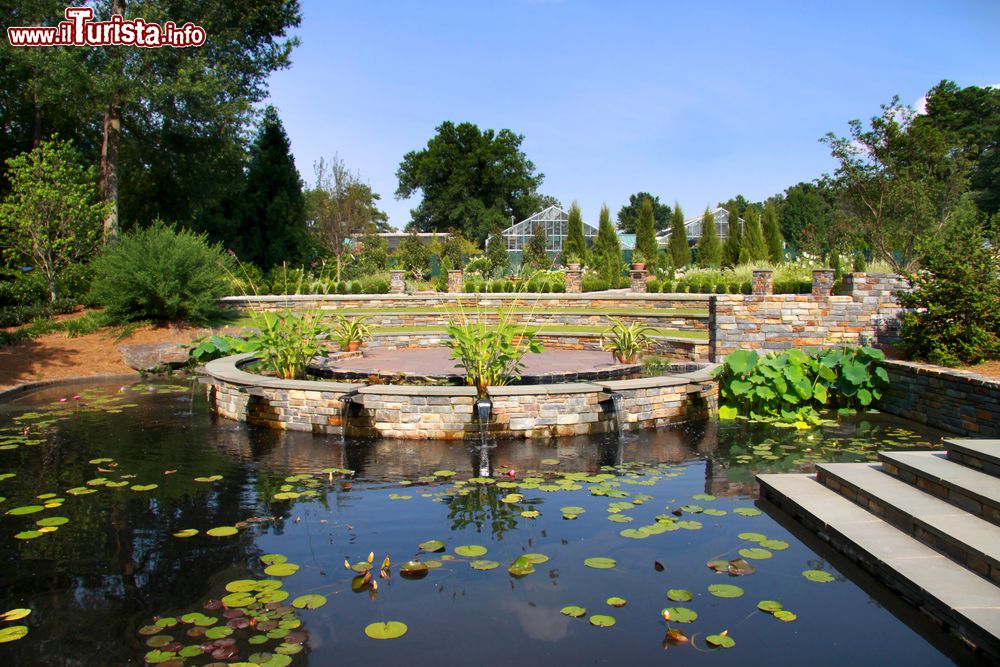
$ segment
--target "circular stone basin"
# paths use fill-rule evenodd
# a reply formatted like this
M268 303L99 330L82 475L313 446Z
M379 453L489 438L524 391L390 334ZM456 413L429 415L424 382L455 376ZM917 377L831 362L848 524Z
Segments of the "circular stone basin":
M363 355L346 358L328 358L310 366L310 371L321 377L340 380L364 379L374 375L451 381L460 384L464 382L464 371L456 365L457 361L451 357L452 349L444 347L429 348L377 349L363 351ZM515 384L538 384L558 382L587 381L616 378L641 372L641 364L617 364L608 351L547 349L538 354L525 354L520 378Z

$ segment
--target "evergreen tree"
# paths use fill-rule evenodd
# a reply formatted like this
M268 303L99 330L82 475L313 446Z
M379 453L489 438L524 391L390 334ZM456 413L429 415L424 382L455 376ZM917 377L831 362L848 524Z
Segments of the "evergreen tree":
M702 221L702 232L698 244L699 266L706 268L719 268L721 264L722 248L718 235L714 216L707 206Z
M748 261L753 263L766 261L768 258L768 251L761 227L759 215L755 208L751 207L746 210L744 218L744 232L742 240L741 250L745 250Z
M486 252L485 256L489 266L489 270L492 277L497 278L507 275L511 270L511 263L509 254L504 246L504 241L501 229L498 227L494 229L487 242Z
M648 270L654 270L657 258L658 248L656 236L653 203L649 198L645 198L642 203L638 220L636 226L636 242L635 246L645 260Z
M768 256L771 262L776 264L784 262L784 242L779 226L777 208L773 200L769 200L765 206L763 218L763 233L768 251Z
M430 271L430 250L420 239L415 231L411 231L401 242L395 254L397 265L408 272L415 279L423 279Z
M308 248L308 235L305 219L305 205L301 180L290 151L290 143L274 106L267 106L256 137L251 146L245 198L241 213L241 259L252 262L266 270L285 261L296 262L302 259Z
M574 201L568 213L568 222L567 235L564 241L563 250L563 262L566 263L566 258L571 257L575 257L580 263L586 263L588 258L588 250L584 234L582 216L578 203Z
M691 254L687 239L684 221L684 215L679 204L675 202L675 205L671 222L671 231L669 241L669 248L673 261L674 268L682 269L688 266L691 258Z
M595 243L595 266L600 274L607 282L610 287L615 287L622 270L622 262L621 245L610 219L610 213L608 207L603 205L600 214L598 232Z
M739 217L730 210L729 215L728 233L722 249L722 267L732 267L740 264L740 252L742 237L742 231L739 222Z
M551 266L551 262L547 252L547 237L543 224L536 224L525 248L522 261L522 266L532 270L540 270L547 269Z

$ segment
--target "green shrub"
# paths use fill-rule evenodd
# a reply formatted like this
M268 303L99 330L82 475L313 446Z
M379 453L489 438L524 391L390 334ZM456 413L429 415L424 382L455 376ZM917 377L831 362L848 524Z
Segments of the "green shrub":
M204 322L219 314L217 299L226 294L230 283L227 277L230 260L218 245L210 245L205 236L156 222L151 227L130 232L122 237L95 261L95 279L92 290L94 298L106 307L107 316L114 321L125 322L139 320Z
M358 281L352 281L350 284L350 294L363 294L363 289L361 283Z
M20 274L12 280L0 281L0 307L19 306L29 306L42 303L48 300L49 296L48 291L44 284L30 275Z

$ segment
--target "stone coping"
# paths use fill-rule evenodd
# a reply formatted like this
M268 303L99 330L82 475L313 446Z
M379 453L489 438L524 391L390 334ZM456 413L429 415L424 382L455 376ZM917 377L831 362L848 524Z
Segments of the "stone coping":
M433 386L411 385L367 385L360 388L357 393L361 395L387 395L410 396L443 396L447 397L458 396L476 396L477 392L474 387L466 386Z
M586 301L591 300L605 300L611 298L627 301L690 301L701 302L706 301L711 294L689 293L645 293L613 292L603 292L569 293L534 293L526 292L504 293L464 293L402 294L306 294L284 295L233 296L221 297L220 302L224 304L297 302L330 300L336 301L396 300L407 301L424 301L431 300L452 301L465 298L478 298L482 303L494 299L533 299L541 301L562 299Z
M561 337L572 338L591 338L600 339L603 333L591 331L553 331L547 332L542 329L535 332L537 336L544 338L548 337L557 338ZM443 328L439 330L432 326L422 330L395 332L376 331L371 334L375 338L388 338L396 336L435 335L447 336L447 332ZM678 336L672 336L650 335L649 338L655 340L663 340L678 343L685 343L706 345L710 342L708 338L698 338ZM545 327L542 323L539 327ZM529 323L528 327L534 326Z
M964 371L927 363L888 359L883 362L884 366L911 370L919 374L967 383L971 385L987 388L994 390L1000 390L1000 379L990 377L970 371Z
M204 372L213 378L228 383L240 385L250 385L273 389L287 389L311 391L344 392L349 392L364 386L358 383L345 383L302 380L288 380L270 377L241 370L241 366L247 365L257 359L254 352L220 358L206 363L204 367Z

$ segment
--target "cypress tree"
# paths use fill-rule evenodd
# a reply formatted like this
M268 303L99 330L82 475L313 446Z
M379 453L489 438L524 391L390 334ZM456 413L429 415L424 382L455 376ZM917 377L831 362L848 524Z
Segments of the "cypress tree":
M547 252L547 238L546 233L542 224L537 224L534 228L531 236L524 250L522 262L522 266L534 270L548 269L551 264Z
M721 263L722 248L718 235L714 216L707 206L702 221L702 232L698 243L699 265L705 268L719 268Z
M566 263L566 257L575 257L580 263L586 263L588 258L588 251L584 235L583 226L582 215L578 205L574 200L568 213L568 222L567 235L564 241L563 248L563 262Z
M675 202L671 223L671 231L669 241L669 250L673 260L673 264L675 268L680 269L687 267L690 262L691 254L687 239L683 213L679 204Z
M636 240L635 247L642 255L649 271L654 271L658 253L653 206L652 200L645 198L642 203L636 227Z
M498 227L494 229L487 242L486 252L485 256L490 268L491 277L498 278L506 276L511 271L511 263L509 254L504 246L504 241L501 229Z
M605 205L601 208L597 238L595 242L595 264L599 273L608 283L610 288L614 288L621 274L622 264L621 246L617 235L611 222L609 208Z
M285 261L297 262L303 259L308 245L308 232L305 221L306 213L301 180L290 151L290 142L274 107L268 105L249 153L249 164L246 180L246 193L240 216L240 257L267 270Z
M740 264L739 259L742 236L738 217L735 213L729 212L729 216L728 231L726 240L723 244L722 253L722 267L732 267Z
M759 215L756 209L751 207L746 210L744 217L744 223L745 227L742 242L742 247L745 251L750 262L760 262L768 260L768 251L761 227Z
M768 251L768 257L772 263L778 264L784 262L784 241L781 234L778 219L777 209L772 199L765 206L763 218L763 233L766 243Z

